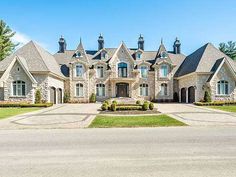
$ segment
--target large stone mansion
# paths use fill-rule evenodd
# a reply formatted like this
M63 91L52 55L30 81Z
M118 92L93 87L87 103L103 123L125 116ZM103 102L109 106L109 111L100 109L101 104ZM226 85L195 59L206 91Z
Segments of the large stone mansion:
M64 94L69 94L72 102L88 102L92 93L96 94L97 101L101 101L108 98L121 97L130 97L136 99L140 99L160 101L178 101L186 103L190 103L202 100L206 90L210 91L213 100L235 100L236 96L235 84L236 78L235 76L236 66L234 61L209 43L201 47L191 54L187 56L181 53L181 43L177 38L174 42L172 51L167 51L162 41L157 51L146 51L144 47L144 37L139 35L137 48L128 48L123 41L117 48L106 48L103 36L100 35L98 39L98 50L86 50L83 45L81 39L78 47L74 50L67 50L66 40L62 37L59 40L59 50L56 54L52 55L37 44L32 41L27 44L5 59L0 62L0 100L5 101L23 101L34 102L36 89L40 89L44 100L48 102L58 103L62 103Z

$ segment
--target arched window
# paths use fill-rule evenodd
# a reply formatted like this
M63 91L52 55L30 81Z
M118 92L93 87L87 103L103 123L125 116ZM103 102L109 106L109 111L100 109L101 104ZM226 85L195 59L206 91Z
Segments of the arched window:
M19 81L14 81L13 84L13 96L25 96L26 94L26 86L24 81L18 80Z
M222 80L218 82L217 85L217 94L220 95L228 95L229 93L229 86L228 81Z
M105 85L103 84L97 84L96 87L96 95L99 96L105 96Z
M142 55L141 51L140 53L139 51L137 54L136 52L136 57L137 59L141 59Z
M102 66L97 66L97 78L103 78L104 74L104 67Z
M163 96L167 96L168 92L167 91L167 84L166 83L162 83L161 86L161 95Z
M79 83L77 84L76 85L76 96L79 97L83 97L83 84Z
M167 58L167 52L163 51L162 53L161 51L161 58Z
M148 84L140 84L140 96L148 96Z
M75 57L77 58L81 57L81 53L80 52L76 52Z
M106 59L107 58L107 54L106 51L102 51L101 54L101 59Z
M146 66L141 66L140 69L142 79L143 78L147 78L148 72L148 67Z
M121 77L127 77L127 63L122 62L118 64L118 76Z
M168 66L166 64L162 64L164 65L161 65L160 70L160 77L167 77L168 75Z
M76 77L82 77L84 72L83 67L83 65L79 64L77 65L76 66Z

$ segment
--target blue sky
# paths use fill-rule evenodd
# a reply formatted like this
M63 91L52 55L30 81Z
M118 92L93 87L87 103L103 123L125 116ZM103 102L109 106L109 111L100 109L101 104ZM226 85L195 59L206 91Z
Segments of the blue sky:
M157 50L162 37L168 50L171 50L175 37L178 36L182 43L182 53L189 54L207 42L211 42L217 46L221 42L225 42L231 40L236 40L236 25L235 20L236 4L236 0L227 0L223 1L213 0L200 0L196 1L184 0L105 0L79 0L75 1L69 0L48 1L44 0L37 1L27 0L9 0L5 1L1 1L0 19L2 19L13 29L18 33L14 40L25 43L29 40L34 40L54 54L58 49L58 38L62 35L67 39L68 49L74 49L78 44L80 36L86 49L97 49L97 39L100 32L104 35L106 47L117 47L122 40L125 42L128 47L137 47L137 39L140 33L145 37L145 50Z

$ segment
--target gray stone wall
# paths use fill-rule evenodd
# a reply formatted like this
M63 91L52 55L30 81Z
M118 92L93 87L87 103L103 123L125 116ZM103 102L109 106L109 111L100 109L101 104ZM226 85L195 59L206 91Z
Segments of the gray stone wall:
M48 79L48 75L44 74L33 74L33 76L37 82L37 88L35 89L39 89L41 91L42 99L43 100L47 101L48 103L49 99L49 92Z

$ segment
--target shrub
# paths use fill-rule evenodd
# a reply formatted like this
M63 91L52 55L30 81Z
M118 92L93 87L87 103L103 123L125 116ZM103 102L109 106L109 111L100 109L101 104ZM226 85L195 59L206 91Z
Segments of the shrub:
M108 104L107 103L103 103L101 107L101 108L103 111L108 110Z
M119 110L142 110L142 106L141 105L137 105L125 106L121 105L123 106L116 106L116 109Z
M204 96L204 102L211 102L211 96L209 91L205 91Z
M64 103L69 103L70 101L70 94L67 92L64 93L64 99L63 97Z
M41 99L42 99L41 95L41 91L38 89L37 91L36 89L35 98L35 104L37 104L41 103Z
M154 104L151 102L149 105L149 109L152 110L154 109Z
M145 111L147 111L149 107L149 106L148 102L144 102L143 106L142 104L142 109Z
M136 103L137 105L141 105L141 101L139 100L137 100Z
M106 100L102 103L106 103L108 106L110 104L108 100Z
M90 97L90 103L95 103L96 101L96 96L93 92Z
M113 104L117 105L118 104L116 100L113 100L112 103Z
M116 104L112 103L111 106L111 111L116 111Z

